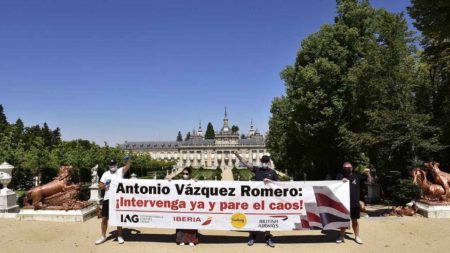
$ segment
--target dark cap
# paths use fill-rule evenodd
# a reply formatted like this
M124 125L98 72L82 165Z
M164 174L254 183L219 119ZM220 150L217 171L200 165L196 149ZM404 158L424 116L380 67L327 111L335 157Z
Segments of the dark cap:
M118 164L117 163L116 160L112 159L109 161L109 166L113 166Z
M263 155L261 158L261 162L264 163L269 163L270 161L270 157L266 155Z

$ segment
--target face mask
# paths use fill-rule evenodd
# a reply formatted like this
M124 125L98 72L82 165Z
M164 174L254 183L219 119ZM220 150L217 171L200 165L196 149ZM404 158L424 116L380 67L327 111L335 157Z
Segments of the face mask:
M117 170L117 166L113 166L109 168L110 172L115 173Z
M268 163L262 163L262 168L267 169L268 167Z
M189 179L189 175L183 175L183 179L188 180Z
M352 168L345 167L347 168L343 168L345 174L351 174L352 172Z

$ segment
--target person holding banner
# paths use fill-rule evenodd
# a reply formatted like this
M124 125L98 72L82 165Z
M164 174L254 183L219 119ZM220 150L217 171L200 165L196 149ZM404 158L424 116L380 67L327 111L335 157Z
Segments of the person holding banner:
M198 236L198 230L178 229L176 231L176 243L181 246L188 244L193 247L194 246L199 243ZM183 180L191 180L191 168L189 167L185 167L182 172L182 176Z
M361 182L366 181L371 182L371 177L369 169L365 169L363 174L353 172L353 165L349 162L345 162L342 168L342 172L338 174L336 178L337 180L350 181L350 214L352 222L352 227L354 231L355 237L355 241L359 244L363 244L363 240L359 237L359 227L358 220L360 217L360 206L359 202L360 198L360 188ZM345 235L346 228L341 228L339 237L336 241L336 243L343 243Z
M239 159L239 161L243 164L255 174L255 181L264 181L265 185L273 181L278 181L278 174L274 170L269 167L270 157L266 155L263 155L260 160L261 162L261 166L254 166L246 161L239 155L238 151L234 151L235 156ZM275 247L272 236L270 231L265 231L265 236L266 244L271 247ZM257 232L253 231L249 233L248 246L252 246L255 243Z
M118 169L116 160L109 160L109 170L103 173L99 183L99 188L105 191L104 198L102 204L102 208L101 215L102 213L101 230L101 237L94 243L97 245L102 243L106 241L106 233L108 224L109 214L109 190L110 184L112 179L122 179L127 172L130 168L131 163L128 156L125 157L126 165ZM124 240L122 236L122 227L117 227L117 240L119 244L123 244Z

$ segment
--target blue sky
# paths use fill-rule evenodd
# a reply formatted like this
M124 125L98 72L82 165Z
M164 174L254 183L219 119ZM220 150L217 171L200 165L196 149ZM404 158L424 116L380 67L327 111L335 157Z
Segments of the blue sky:
M179 129L184 134L202 121L203 129L210 120L216 129L221 127L225 105L227 106L230 122L239 126L242 132L247 133L251 118L262 133L267 132L272 98L284 94L284 86L279 74L285 66L293 63L301 40L311 33L318 31L323 23L332 23L335 15L335 0L257 1L94 1L41 1L1 0L0 5L0 102L4 107L9 121L13 122L19 117L28 125L48 123L51 128L61 127L63 140L79 138L88 139L101 144L105 141L112 145L126 141L149 140L174 140ZM410 1L372 0L372 5L396 12L405 11Z

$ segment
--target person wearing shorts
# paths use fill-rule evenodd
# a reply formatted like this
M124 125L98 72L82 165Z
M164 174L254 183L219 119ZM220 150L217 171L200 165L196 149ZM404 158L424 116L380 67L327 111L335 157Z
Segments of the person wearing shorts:
M106 241L106 233L108 224L109 214L109 189L111 180L116 179L122 179L127 172L130 168L131 163L128 156L125 157L126 165L118 169L116 160L109 160L109 170L103 173L99 183L99 188L105 191L104 198L102 204L102 208L101 215L102 213L101 230L101 237L94 243L97 245L102 243ZM122 236L122 227L117 227L117 240L119 244L123 244L124 240Z
M362 182L368 180L370 183L371 179L369 168L364 170L364 174L360 174L353 171L353 165L349 162L345 162L342 168L342 172L337 175L336 180L342 180L345 182L349 181L350 189L350 214L352 223L352 227L354 231L355 237L355 241L359 244L363 244L363 241L360 237L359 232L359 227L358 220L360 217L360 207L359 203L360 197L360 186ZM336 241L336 243L343 243L344 241L346 228L341 228L339 237Z

